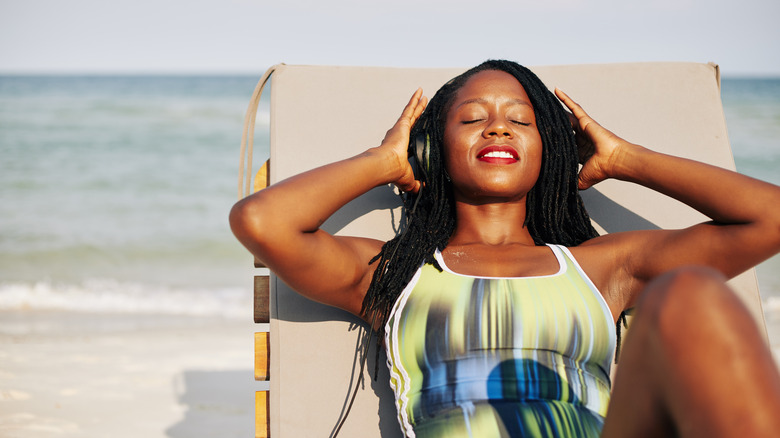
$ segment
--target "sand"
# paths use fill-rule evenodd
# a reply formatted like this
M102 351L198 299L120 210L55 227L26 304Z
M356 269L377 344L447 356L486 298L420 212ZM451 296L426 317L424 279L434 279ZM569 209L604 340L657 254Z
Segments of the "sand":
M258 327L250 322L203 317L85 314L62 312L1 312L0 317L0 436L7 438L70 437L249 437L254 435L254 391L268 388L253 379L253 333Z

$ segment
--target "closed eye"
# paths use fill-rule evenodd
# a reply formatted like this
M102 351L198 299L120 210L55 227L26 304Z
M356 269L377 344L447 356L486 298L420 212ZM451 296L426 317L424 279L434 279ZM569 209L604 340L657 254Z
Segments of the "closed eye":
M512 123L519 125L525 126L529 126L532 124L529 122L525 122L517 121L513 120Z
M471 120L465 120L460 123L464 124L472 124L480 122L484 120L485 119L475 119Z

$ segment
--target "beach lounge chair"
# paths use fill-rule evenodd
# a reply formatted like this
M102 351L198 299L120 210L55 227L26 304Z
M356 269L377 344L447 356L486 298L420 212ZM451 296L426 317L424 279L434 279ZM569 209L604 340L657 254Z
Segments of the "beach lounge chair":
M270 78L270 164L271 184L308 169L357 154L368 147L378 145L413 91L421 85L430 97L441 84L466 69L418 69L276 65L262 78L249 109L245 138L250 144L254 115L262 86ZM357 380L361 354L361 323L348 313L304 299L271 274L257 279L256 321L270 320L270 333L258 333L258 379L270 378L270 392L258 392L258 436L287 437L318 437L331 435L343 415ZM658 150L734 169L721 102L719 68L712 64L684 63L630 63L622 64L532 67L549 87L560 87L580 103L596 120L628 140ZM582 193L597 229L602 233L622 230L683 227L706 219L690 208L637 185L608 180ZM383 353L380 359L378 380L374 380L374 353L369 353L365 377L340 437L387 437L400 436ZM322 226L331 233L391 239L400 217L399 201L390 187L379 187L344 207ZM755 272L751 270L731 281L766 336ZM239 197L249 194L252 171L241 166L246 184L239 182Z

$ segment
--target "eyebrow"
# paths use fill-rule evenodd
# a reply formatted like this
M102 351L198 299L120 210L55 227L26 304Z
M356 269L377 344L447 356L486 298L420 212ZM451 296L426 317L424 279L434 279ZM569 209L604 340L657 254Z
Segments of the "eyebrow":
M456 108L469 104L485 104L489 103L484 99L480 98L476 98L472 99L469 99L465 101L460 103ZM518 105L523 105L531 107L533 106L530 103L524 100L520 99L512 99L508 101L509 104Z

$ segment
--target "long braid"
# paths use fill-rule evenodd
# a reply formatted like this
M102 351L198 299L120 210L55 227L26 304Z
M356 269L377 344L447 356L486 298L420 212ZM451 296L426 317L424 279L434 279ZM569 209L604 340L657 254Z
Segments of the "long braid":
M542 165L538 181L528 194L526 224L537 246L547 243L575 246L598 235L591 223L577 189L577 147L567 114L557 99L531 71L513 62L490 60L447 82L430 101L425 111L412 130L411 139L421 134L429 136L430 145L425 184L419 196L410 194L402 195L403 207L406 212L402 232L383 246L380 252L370 263L379 263L362 305L362 313L370 318L375 317L379 324L375 325L380 340L384 338L385 325L397 298L423 263L429 263L441 270L433 255L437 249L443 250L455 229L456 222L453 190L446 173L443 156L443 136L448 110L456 94L466 81L476 73L487 70L500 70L513 75L522 85L531 100L543 145ZM410 145L410 153L414 154L414 141Z

